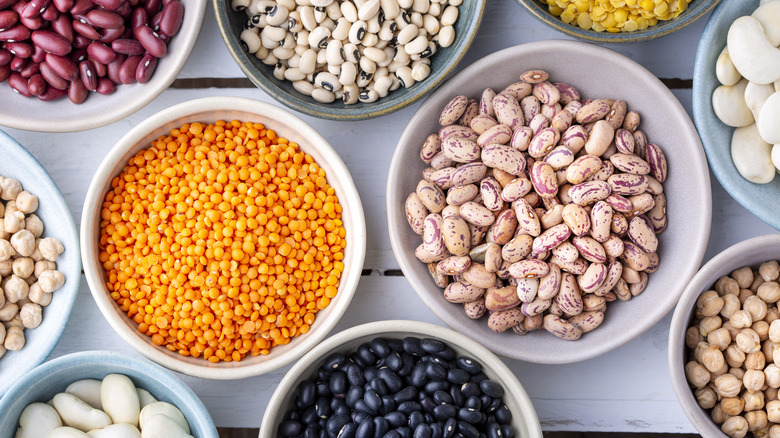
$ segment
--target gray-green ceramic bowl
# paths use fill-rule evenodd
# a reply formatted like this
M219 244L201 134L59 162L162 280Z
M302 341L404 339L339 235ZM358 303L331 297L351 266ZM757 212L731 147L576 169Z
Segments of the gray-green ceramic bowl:
M629 43L649 40L669 34L687 26L703 16L718 4L720 0L692 0L687 10L674 19L666 21L661 21L657 24L641 31L614 33L586 30L574 25L566 24L558 17L550 13L545 2L538 0L517 0L528 12L536 18L562 32L583 39L605 43Z
M413 103L438 87L462 59L477 33L483 14L487 0L464 0L459 9L459 16L454 26L456 34L454 43L449 47L441 49L431 57L431 74L424 80L408 88L400 88L372 103L359 102L348 106L339 100L329 104L321 103L295 90L291 82L276 79L273 74L273 66L265 65L256 57L245 50L239 37L247 20L246 11L239 12L232 10L230 0L213 0L216 16L220 31L229 51L248 78L257 86L279 102L294 110L320 118L338 120L362 120L386 115Z

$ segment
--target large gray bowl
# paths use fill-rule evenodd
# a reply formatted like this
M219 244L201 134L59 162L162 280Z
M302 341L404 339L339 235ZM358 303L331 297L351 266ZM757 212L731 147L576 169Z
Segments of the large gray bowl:
M320 118L339 120L359 120L382 116L398 110L418 100L437 88L462 59L475 37L480 25L487 0L464 0L459 9L459 16L455 25L456 37L452 46L440 50L431 57L431 73L429 77L407 89L402 87L372 103L359 103L347 105L338 100L329 104L321 103L295 90L291 82L277 80L273 74L273 66L264 65L258 58L244 50L239 36L247 19L246 13L233 11L228 0L213 0L214 7L220 32L231 54L241 69L251 81L277 101L297 111Z
M712 93L720 84L715 75L715 62L725 46L728 30L732 22L738 17L751 14L759 5L759 0L742 0L740 1L724 1L715 10L707 23L696 56L693 83L693 117L704 147L711 169L718 180L728 193L743 206L764 221L775 228L780 229L780 218L777 208L780 203L780 176L776 176L773 181L767 184L755 184L744 179L737 170L731 158L731 141L734 129L721 122L715 114L712 105Z
M718 278L744 266L748 266L755 269L764 261L780 259L780 233L751 238L728 248L707 262L692 279L685 289L674 312L670 328L668 348L668 361L672 384L678 400L688 418L701 435L710 438L728 438L711 419L709 413L699 406L685 376L684 368L687 356L685 340L685 333L694 317L694 307L700 294L712 288Z
M424 103L410 121L400 139L391 165L387 183L387 205L390 239L394 253L404 274L422 299L446 324L504 356L537 363L571 363L594 357L625 344L652 326L673 308L685 285L700 265L708 241L711 213L711 189L705 157L697 134L686 112L671 92L652 74L635 62L611 50L583 42L554 40L525 44L500 51L478 61L451 79ZM494 333L487 327L486 318L474 321L465 316L462 305L448 303L429 275L426 266L414 257L414 250L422 240L409 227L404 210L405 198L415 189L425 165L419 158L419 150L428 134L438 131L438 116L445 104L455 95L479 96L484 88L490 86L499 89L517 80L519 73L531 69L544 69L551 73L551 80L566 82L580 89L584 98L603 97L626 100L630 109L638 111L642 118L641 126L651 141L664 149L669 165L669 177L664 185L670 226L659 236L660 269L652 275L644 293L630 301L610 304L603 325L576 342L563 341L546 332L535 332L523 337L512 333Z

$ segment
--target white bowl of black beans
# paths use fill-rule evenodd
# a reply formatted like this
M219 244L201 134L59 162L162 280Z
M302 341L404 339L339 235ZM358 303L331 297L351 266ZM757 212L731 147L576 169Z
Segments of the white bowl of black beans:
M350 328L329 338L310 351L291 368L277 387L266 410L260 429L259 438L312 437L350 437L361 438L379 436L395 438L430 437L542 437L541 427L531 400L517 378L499 358L478 343L448 328L415 321L396 320L370 323Z

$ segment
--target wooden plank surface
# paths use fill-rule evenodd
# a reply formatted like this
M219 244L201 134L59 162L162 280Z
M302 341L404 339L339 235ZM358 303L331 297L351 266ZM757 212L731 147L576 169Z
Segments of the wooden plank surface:
M670 315L634 341L617 350L579 364L552 366L505 360L530 393L545 431L582 431L605 432L684 433L695 432L677 403L669 381L666 357ZM385 179L397 139L419 104L378 119L358 122L333 122L301 116L321 132L343 158L356 183L366 211L368 247L363 276L352 304L334 332L365 322L383 319L405 318L442 324L423 304L404 277L396 275L399 269L390 249L385 216ZM273 103L269 96L250 86L228 53L218 33L213 11L209 11L197 46L175 87L165 92L146 107L126 119L104 127L79 133L49 134L7 129L10 134L28 148L46 167L63 192L78 224L85 194L95 170L112 145L133 126L161 109L192 98L221 95L249 97ZM257 428L269 398L287 367L268 375L236 381L214 381L180 376L204 401L218 426L229 428ZM667 82L690 113L691 92L689 88L697 42L705 23L705 18L678 33L646 43L609 46L638 61ZM462 66L502 48L540 39L570 39L536 21L512 0L490 0L482 27ZM106 349L134 353L113 331L96 308L84 279L70 322L52 357L83 350ZM776 231L738 205L713 178L713 224L705 261L727 247L743 239Z

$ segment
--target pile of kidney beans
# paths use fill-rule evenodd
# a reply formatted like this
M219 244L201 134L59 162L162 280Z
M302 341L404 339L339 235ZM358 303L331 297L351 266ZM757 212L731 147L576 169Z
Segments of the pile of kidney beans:
M278 437L331 438L429 438L468 437L509 438L514 436L514 430L510 423L512 414L502 400L504 393L502 385L488 379L479 363L470 358L457 356L453 349L436 339L407 337L403 339L376 338L360 345L351 355L338 352L329 355L318 369L315 377L301 382L293 404L278 427Z
M73 103L82 103L90 93L112 94L118 84L145 83L149 81L160 58L166 55L168 42L180 29L184 14L184 5L178 0L0 0L0 82L8 81L9 86L21 95L49 101L68 96Z

